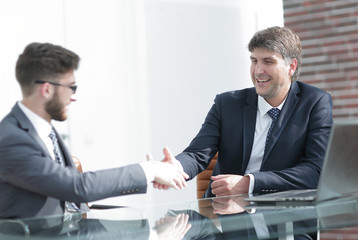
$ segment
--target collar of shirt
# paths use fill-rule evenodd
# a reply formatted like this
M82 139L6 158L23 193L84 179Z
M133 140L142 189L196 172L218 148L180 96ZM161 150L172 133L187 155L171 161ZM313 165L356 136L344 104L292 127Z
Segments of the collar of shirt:
M258 97L258 110L261 118L263 118L266 113L272 108L273 108L263 97L259 96ZM277 107L280 110L282 110L282 108L286 100L287 96L286 97L282 103Z

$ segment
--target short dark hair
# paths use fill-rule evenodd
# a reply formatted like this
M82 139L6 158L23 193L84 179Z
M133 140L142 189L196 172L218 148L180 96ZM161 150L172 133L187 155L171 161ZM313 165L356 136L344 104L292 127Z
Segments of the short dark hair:
M23 52L19 57L16 64L16 77L21 87L23 94L28 95L32 93L33 88L35 80L46 80L57 77L62 74L64 74L72 70L77 70L79 66L80 59L78 55L71 51L60 46L48 43L31 43L27 45Z
M292 77L292 81L297 80L300 73L300 69L302 61L301 52L301 45L299 37L291 30L288 28L275 26L256 32L248 44L248 48L251 53L256 48L264 48L274 52L280 53L286 62L291 62L292 58L297 60L297 67L295 72Z

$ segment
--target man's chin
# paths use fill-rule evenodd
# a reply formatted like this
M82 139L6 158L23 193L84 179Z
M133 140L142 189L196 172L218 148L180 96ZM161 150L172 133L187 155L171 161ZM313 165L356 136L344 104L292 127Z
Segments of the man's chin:
M60 116L56 116L52 118L53 120L57 121L62 122L66 120L67 120L67 114L63 114Z
M64 114L59 121L63 121L67 120L68 116L67 118L67 114Z

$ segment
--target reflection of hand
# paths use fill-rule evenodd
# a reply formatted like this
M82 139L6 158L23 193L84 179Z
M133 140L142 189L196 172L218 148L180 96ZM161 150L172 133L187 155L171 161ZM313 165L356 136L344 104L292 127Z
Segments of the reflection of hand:
M168 147L164 147L163 151L164 155L164 159L160 162L167 163L168 163L174 166L180 171L184 172L183 169L182 165L180 163L172 154ZM164 189L165 190L169 188L170 186L167 185L159 182L158 181L154 181L153 183L153 187L160 190ZM152 156L148 154L147 156L147 160L151 160L152 158ZM187 177L189 176L185 175L185 179L189 178Z
M175 216L167 216L160 219L155 223L155 228L159 240L172 240L183 239L184 236L190 228L192 224L188 224L189 216L190 215L182 213Z
M229 214L240 213L246 210L244 208L248 203L243 199L248 196L247 195L243 195L241 196L225 197L213 198L212 205L213 209L214 207L213 213L218 214L223 214L221 215Z
M213 181L211 185L212 189L212 193L216 195L217 196L223 196L239 194L248 193L250 180L249 176L245 176L229 174L221 174L223 175L212 176L211 178Z

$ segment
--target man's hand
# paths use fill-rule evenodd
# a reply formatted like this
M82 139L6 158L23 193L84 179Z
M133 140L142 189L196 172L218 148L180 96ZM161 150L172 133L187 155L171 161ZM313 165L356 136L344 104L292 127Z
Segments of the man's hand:
M219 198L213 198L212 207L214 208L213 213L218 214L223 214L221 215L229 214L240 213L244 211L245 211L244 207L249 204L243 199L248 196L245 193L245 195L229 197Z
M167 185L165 186L171 187L178 190L183 188L186 187L186 181L189 177L184 171L180 170L176 167L174 165L162 162L158 162L150 160L149 163L152 164L152 168L154 171L154 181L160 184Z
M155 223L155 227L154 230L156 230L157 234L159 240L179 240L183 239L185 235L192 225L188 223L189 218L188 214L181 213L176 216L167 216L162 218Z
M181 170L183 170L183 168L181 164L173 155L168 147L164 147L163 149L164 159L161 161L164 162L169 163L177 167Z
M183 172L183 168L180 162L176 159L175 158L168 147L164 147L163 151L164 157L164 159L160 162L167 163L168 163L174 166L179 170ZM165 190L169 188L169 186L161 183L157 181L154 181L153 184L154 189ZM149 154L147 154L147 160L151 160L154 158ZM186 174L187 177L184 179L188 179L189 176Z
M221 174L223 175L212 176L211 178L213 181L211 185L212 191L213 194L217 196L223 196L248 193L250 180L249 176L245 176L228 174Z

